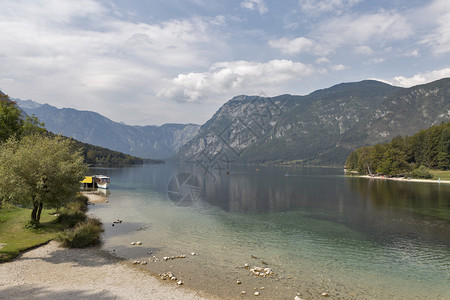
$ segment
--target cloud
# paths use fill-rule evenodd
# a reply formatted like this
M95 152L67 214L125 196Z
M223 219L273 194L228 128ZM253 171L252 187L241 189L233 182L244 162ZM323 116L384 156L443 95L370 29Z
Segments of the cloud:
M373 53L373 51L369 46L363 45L365 46L358 46L354 48L354 52L357 54L369 55Z
M348 69L348 67L342 64L337 64L339 65L334 65L330 68L334 71L342 71Z
M411 25L405 17L396 12L379 11L381 12L370 14L349 14L338 17L328 19L315 30L314 35L317 40L327 42L335 47L338 47L344 44L364 44L368 42L384 43L390 41L395 41L405 39L409 37L414 33Z
M385 58L374 58L370 59L367 63L367 64L372 65L376 64L380 64L384 62L385 62Z
M241 7L244 8L252 10L258 10L260 14L264 14L268 12L268 9L266 5L264 0L245 0L241 2Z
M329 54L330 50L320 45L316 42L310 39L303 37L299 37L291 40L285 37L275 40L270 40L269 45L273 48L281 50L282 53L292 55L301 53L305 52L314 54L315 55L325 55Z
M312 67L299 62L295 62L288 60L272 60L265 63L252 62L248 61L237 61L216 63L210 68L208 72L198 73L179 74L177 77L167 80L165 88L159 90L157 95L183 102L207 102L219 96L223 99L224 95L230 96L243 93L259 90L269 92L268 90L275 86L277 87L316 72Z
M323 0L319 1L315 0L299 0L299 4L302 10L306 12L316 14L324 12L334 12L340 15L345 8L353 6L362 0Z
M320 64L329 63L330 61L328 58L324 57L319 57L321 58L317 58L315 62L318 64Z
M223 35L218 33L226 20L223 16L213 17L195 17L188 19L174 19L158 23L147 23L131 22L120 19L102 2L88 0L70 1L59 0L27 1L23 0L13 1L0 0L2 15L0 22L0 88L6 91L12 96L44 102L60 107L69 107L96 110L92 103L105 107L103 113L114 120L122 120L132 105L123 105L130 101L143 102L154 101L154 86L162 85L162 79L190 69L204 69L211 65L210 58L227 50Z
M0 2L2 5L2 19L17 20L24 18L29 21L31 20L42 24L47 23L54 23L67 24L77 18L93 18L106 12L104 7L96 1L92 0L63 1L59 0L50 0L34 1L22 0L10 1L4 0Z
M388 82L393 85L405 87L411 87L416 85L428 83L446 77L450 77L450 68L445 68L443 69L435 70L417 74L411 77L397 76Z
M415 49L404 53L403 56L408 57L419 57L420 55L420 53L418 49Z
M421 44L424 44L431 48L434 53L438 55L448 53L450 52L450 2L446 0L438 0L432 2L429 6L422 9L421 12L421 16L426 16L430 24L434 26L432 33L424 36L421 41Z

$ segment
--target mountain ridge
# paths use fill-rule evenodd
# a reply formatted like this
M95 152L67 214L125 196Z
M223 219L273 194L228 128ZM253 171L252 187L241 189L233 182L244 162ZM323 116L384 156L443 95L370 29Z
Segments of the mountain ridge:
M193 124L165 124L161 126L132 126L114 122L98 113L67 108L59 109L48 104L38 105L32 102L18 100L18 104L29 114L36 114L50 131L72 137L84 142L141 157L165 159L169 156L179 161L196 161L208 167L212 164L218 165L218 157L240 163L271 163L294 162L301 165L323 165L342 166L350 152L359 147L387 141L398 135L410 135L420 130L450 119L450 78L444 78L433 82L408 88L397 87L375 80L341 83L302 96L286 94L273 97L267 97L240 95L232 98L219 108L210 119L201 126Z
M409 135L435 124L450 119L450 79L446 78L432 83L408 88L395 87L385 83L373 80L338 84L328 88L315 91L306 96L282 95L274 97L238 96L229 100L201 127L197 136L181 148L177 154L176 159L197 162L208 167L213 167L210 163L218 165L218 157L231 157L234 161L244 163L271 163L295 161L303 165L326 165L343 166L349 153L357 147L386 141L397 135Z
M31 100L12 99L29 115L34 114L45 124L46 129L54 133L74 138L82 142L107 148L113 150L140 157L158 159L164 159L174 154L178 148L194 136L200 125L192 124L176 124L172 123L159 126L151 125L144 126L134 125L128 125L121 123L115 122L95 112L82 110L78 110L71 108L58 108L48 104L40 104Z

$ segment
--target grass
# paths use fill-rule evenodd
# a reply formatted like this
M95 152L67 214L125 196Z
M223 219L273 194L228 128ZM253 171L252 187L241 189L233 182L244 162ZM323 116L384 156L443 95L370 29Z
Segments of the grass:
M79 194L74 200L69 202L58 212L58 216L55 215L56 210L47 209L43 209L39 226L35 229L26 227L31 218L31 209L12 206L0 206L0 244L4 244L0 249L0 262L8 261L18 256L21 252L44 244L51 240L59 239L64 246L80 248L98 244L103 230L101 223L98 219L87 218L86 214L88 198Z
M444 170L429 170L433 177L437 179L438 178L440 178L442 180L446 180L450 181L450 170L442 171Z
M56 238L57 234L64 229L64 225L60 224L56 222L56 216L52 215L56 211L54 210L43 209L41 216L41 225L36 229L25 228L25 226L30 219L31 209L14 207L2 207L0 210L0 243L5 244L0 250L0 262L8 261L18 256L21 252L38 246L46 243L51 240Z

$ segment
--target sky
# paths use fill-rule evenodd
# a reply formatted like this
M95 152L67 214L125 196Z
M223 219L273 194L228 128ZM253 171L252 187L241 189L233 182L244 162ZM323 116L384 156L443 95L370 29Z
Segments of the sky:
M0 0L0 89L12 98L29 99L61 108L66 107L97 112L115 121L133 125L160 125L166 123L188 123L203 124L228 100L237 95L257 95L270 97L282 94L304 95L340 83L374 79L398 86L409 87L450 76L450 1L385 0L151 0Z

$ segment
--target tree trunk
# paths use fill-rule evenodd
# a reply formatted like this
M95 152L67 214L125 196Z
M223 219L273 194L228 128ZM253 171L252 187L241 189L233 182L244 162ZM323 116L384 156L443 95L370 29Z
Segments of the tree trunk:
M33 208L31 214L31 221L36 221L38 206L38 202L34 201L33 201Z
M41 202L39 202L39 206L38 208L36 221L38 225L40 223L40 219L43 206L43 203Z

